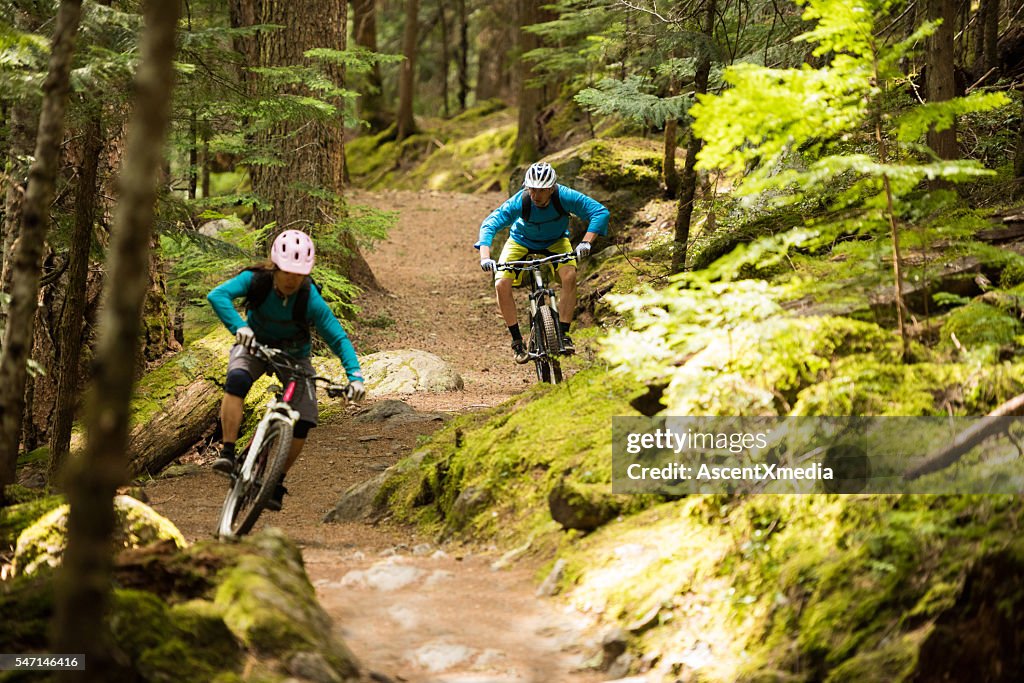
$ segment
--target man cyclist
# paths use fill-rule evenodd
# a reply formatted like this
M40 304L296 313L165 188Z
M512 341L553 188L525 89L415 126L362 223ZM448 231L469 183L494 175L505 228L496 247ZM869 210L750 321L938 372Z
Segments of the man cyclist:
M569 213L573 214L588 222L587 231L575 250L577 260L589 254L593 240L607 232L609 212L602 204L582 193L556 183L556 172L547 162L537 162L528 168L524 181L524 187L494 211L482 222L476 247L480 253L480 266L486 272L494 272L498 307L512 338L512 349L517 363L526 363L529 359L519 326L515 302L512 291L515 274L510 271L499 271L491 253L491 244L497 230L511 226L510 235L499 256L498 263L520 260L529 253L552 255L573 252L569 237ZM560 331L565 352L574 353L575 348L568 334L573 319L576 302L576 260L557 265L562 291L559 301Z
M312 239L299 230L285 230L274 239L269 262L244 271L213 289L207 297L221 321L237 339L230 352L225 389L220 412L223 440L222 455L212 464L215 471L230 475L235 466L235 447L242 419L244 400L255 380L267 371L267 363L249 352L253 341L282 350L300 360L302 367L312 374L310 326L315 328L344 366L350 383L349 398L358 401L365 396L362 374L355 350L344 330L325 302L309 276L314 264L315 251ZM301 414L294 428L292 445L285 468L286 473L299 456L309 432L318 422L318 407L315 395L308 387L298 387L290 405ZM286 491L282 477L268 506L270 510L279 511ZM243 320L234 307L233 300L246 298L247 319Z

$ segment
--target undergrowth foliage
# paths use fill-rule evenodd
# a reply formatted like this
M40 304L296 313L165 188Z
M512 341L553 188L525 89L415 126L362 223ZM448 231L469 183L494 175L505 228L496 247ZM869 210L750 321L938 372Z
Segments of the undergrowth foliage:
M818 382L841 383L843 372L868 378L864 365L872 365L874 376L892 377L891 386L870 385L894 394L912 378L892 365L915 356L940 383L974 382L975 377L965 364L955 373L938 372L939 356L902 338L902 353L895 348L899 339L882 326L839 317L790 318L786 307L810 291L823 291L823 281L836 272L835 265L820 257L835 256L856 279L856 288L833 296L860 298L862 308L891 275L901 238L916 250L914 262L928 278L929 252L939 242L947 255L985 251L969 238L980 222L949 189L928 187L928 181L962 182L993 174L975 160L940 160L923 142L928 129L944 129L965 113L997 110L1010 102L1003 93L980 93L943 102L915 103L907 90L906 60L936 28L938 22L927 22L906 39L888 41L875 29L901 5L890 0L804 0L804 18L815 26L793 40L812 43L823 65L780 69L745 63L727 68L723 77L728 86L722 94L701 96L692 109L694 131L706 141L697 164L732 180L747 222L780 211L796 211L796 225L743 244L705 269L678 276L664 289L609 298L632 319L632 329L616 330L605 339L604 357L645 382L666 385L663 402L669 410L695 414L795 414L843 409L810 389ZM914 414L935 410L931 401L893 399L887 408L858 396L847 399L844 409L907 410ZM851 355L847 363L832 363L835 355ZM998 336L1001 342L1014 335L1015 327ZM775 276L771 283L743 278ZM900 294L896 310L904 311Z

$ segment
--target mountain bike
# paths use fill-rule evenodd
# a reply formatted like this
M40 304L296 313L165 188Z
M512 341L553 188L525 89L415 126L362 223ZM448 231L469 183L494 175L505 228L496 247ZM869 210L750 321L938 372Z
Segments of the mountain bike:
M348 387L335 384L332 379L311 374L303 368L295 358L280 350L255 342L250 347L250 352L268 363L279 377L287 379L284 386L274 385L267 390L271 397L249 443L239 456L231 478L230 488L223 504L217 531L220 537L226 539L236 538L250 531L273 495L278 482L284 473L292 442L293 429L301 414L289 405L296 391L314 391L317 381L326 384L327 395L333 397L348 396Z
M528 274L530 310L530 333L528 347L528 356L535 364L538 381L556 384L562 382L563 376L558 356L565 354L559 323L559 315L557 298L554 291L548 284L554 280L555 265L571 261L576 257L572 252L545 257L497 264L496 269Z

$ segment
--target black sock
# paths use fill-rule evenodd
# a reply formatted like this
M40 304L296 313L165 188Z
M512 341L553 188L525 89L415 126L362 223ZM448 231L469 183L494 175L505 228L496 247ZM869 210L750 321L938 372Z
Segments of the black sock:
M224 442L222 449L222 457L234 458L235 455L236 445L234 442Z
M570 329L571 323L565 322L560 321L559 323L562 336L568 335Z
M518 322L515 324L507 328L512 337L513 341L522 341L522 336Z

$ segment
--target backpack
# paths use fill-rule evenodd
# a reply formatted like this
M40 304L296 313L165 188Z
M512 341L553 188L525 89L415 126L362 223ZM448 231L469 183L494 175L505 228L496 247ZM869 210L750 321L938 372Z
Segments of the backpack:
M243 270L253 272L253 277L243 303L246 311L252 311L262 305L269 295L273 286L273 271L259 266L254 266ZM311 276L307 276L300 287L296 294L297 298L293 307L293 321L299 326L300 331L296 337L289 341L308 341L310 337L310 332L307 314L311 286L316 286L318 292L322 292L322 288Z
M522 197L521 215L524 222L529 222L533 204L530 198L529 193L524 190ZM569 215L562 205L560 201L558 190L556 186L551 198L551 202L557 213L559 218Z

